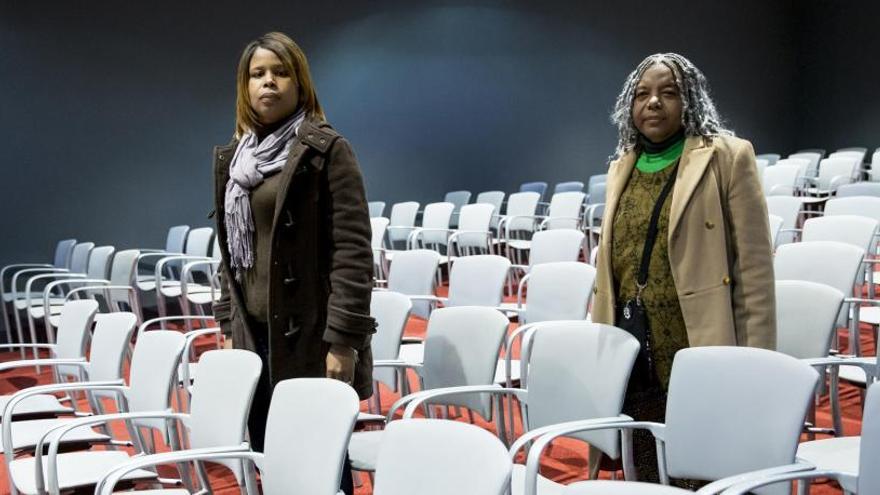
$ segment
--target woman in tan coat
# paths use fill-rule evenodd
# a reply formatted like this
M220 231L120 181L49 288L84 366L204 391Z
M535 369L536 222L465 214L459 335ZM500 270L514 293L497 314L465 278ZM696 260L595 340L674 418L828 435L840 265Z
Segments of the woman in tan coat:
M724 128L708 92L705 76L689 61L680 55L670 53L648 56L627 78L611 118L619 130L619 143L608 173L606 206L599 247L597 284L592 315L593 321L627 327L635 315L644 314L648 330L639 336L643 347L629 384L623 411L639 420L663 421L666 395L674 354L683 347L711 345L739 345L775 349L775 302L771 247L767 211L751 145ZM641 479L657 480L657 466L651 437L636 435L634 448ZM648 228L653 223L656 229L651 237ZM653 246L646 246L648 238L653 238Z

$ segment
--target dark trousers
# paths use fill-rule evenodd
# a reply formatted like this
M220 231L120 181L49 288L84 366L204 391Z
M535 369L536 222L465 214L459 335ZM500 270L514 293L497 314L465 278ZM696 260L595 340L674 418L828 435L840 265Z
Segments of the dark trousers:
M268 330L266 324L258 324L251 327L255 332L254 338L257 354L261 357L263 366L262 371L253 399L248 419L248 425L250 441L253 450L257 452L263 452L266 425L273 388L270 378L268 366L269 359ZM350 461L347 452L343 468L340 489L347 495L354 495L353 480Z

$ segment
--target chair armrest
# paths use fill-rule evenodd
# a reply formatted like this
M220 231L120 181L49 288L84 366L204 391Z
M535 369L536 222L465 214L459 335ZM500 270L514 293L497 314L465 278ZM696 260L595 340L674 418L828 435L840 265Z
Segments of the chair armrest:
M43 434L36 446L34 459L36 472L43 472L43 451L48 440L49 444L47 456L48 459L46 475L49 493L59 493L57 466L57 456L62 438L70 432L78 428L122 420L141 419L163 419L184 422L190 415L172 412L170 409L163 411L106 414L75 419L50 429ZM41 475L35 477L38 493L43 493L45 489Z
M50 359L40 359L20 360L0 363L0 372L18 368L28 367L47 366L53 367L58 366L70 366L79 367L87 370L89 363L83 358L60 359L52 358Z
M200 461L214 461L226 459L235 459L248 460L258 465L262 464L263 454L251 451L249 444L245 442L237 446L193 449L149 455L135 458L108 471L98 483L94 493L98 495L112 495L116 484L127 474L138 469L143 469L155 466L174 463Z
M815 466L809 463L801 462L794 463L740 474L717 480L699 489L696 493L702 495L718 494L727 489L740 484L767 478L774 477L785 474L815 470Z
M448 298L436 296L437 295L408 295L407 297L412 301L424 301L445 303L448 302Z
M69 273L69 270L65 268L56 268L45 267L41 268L32 268L16 271L12 278L11 287L13 293L14 291L15 293L19 278L23 275L38 273L45 274L55 273L56 274Z
M26 348L39 348L54 349L57 344L43 343L23 343L19 344L0 344L0 349L7 349L23 347Z
M581 225L582 219L581 217L567 217L559 216L557 217L548 217L543 220L539 225L539 229L543 230L548 227L551 227L552 222L565 221L575 221L575 228L577 228Z
M177 316L169 316L153 318L145 321L138 327L137 332L138 337L149 328L148 327L157 323L160 323L168 321L192 321L196 320L203 321L207 319L211 319L213 317L205 316L190 316L181 315Z
M202 256L178 255L170 255L163 257L156 263L155 270L155 277L157 294L160 291L162 286L161 281L163 280L162 275L162 270L166 264L172 261L184 260L193 261L214 261L213 258ZM184 284L183 280L181 280L181 284Z
M424 342L424 338L420 337L412 336L408 336L410 337L402 337L401 342L401 344L417 344L422 343Z
M403 419L407 419L412 418L417 408L427 401L438 398L452 395L475 394L510 395L516 396L519 400L526 400L527 396L527 391L523 389L513 388L503 388L498 385L477 385L473 386L448 387L433 389L417 393L417 397L413 397L404 408Z
M722 495L729 495L746 494L751 492L756 488L770 484L781 482L805 479L822 478L830 478L839 481L845 479L849 480L852 484L857 484L858 475L854 474L831 470L803 470L783 474L762 476L756 479L743 482L735 485L721 492Z
M631 417L622 414L617 416L599 418L549 425L525 432L513 443L509 449L509 455L512 460L516 457L517 453L528 443L567 426L573 428L577 425L578 429L568 432L564 431L558 435L554 435L553 438L566 434L574 433L580 431L597 430L613 428L618 429L625 426L633 428L640 428L645 429L650 427L645 425L655 425L658 423L640 422L635 422Z

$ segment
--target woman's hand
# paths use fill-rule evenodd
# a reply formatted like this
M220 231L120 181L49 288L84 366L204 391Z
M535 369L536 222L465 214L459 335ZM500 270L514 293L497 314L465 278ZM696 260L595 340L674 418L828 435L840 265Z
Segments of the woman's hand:
M332 344L326 358L326 377L339 380L349 384L353 382L355 366L357 359L357 352L352 348L348 346L337 344Z

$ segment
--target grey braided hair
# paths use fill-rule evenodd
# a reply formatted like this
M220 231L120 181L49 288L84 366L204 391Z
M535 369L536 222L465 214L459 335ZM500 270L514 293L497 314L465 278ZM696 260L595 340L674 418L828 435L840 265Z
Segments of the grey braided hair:
M682 100L682 123L686 136L734 135L733 131L725 127L709 94L708 83L703 73L686 58L676 53L659 53L648 56L627 76L610 117L612 123L618 127L618 143L613 159L619 158L627 152L634 149L637 143L639 132L635 126L632 116L632 112L635 90L645 71L654 64L662 64L668 67L672 72Z

